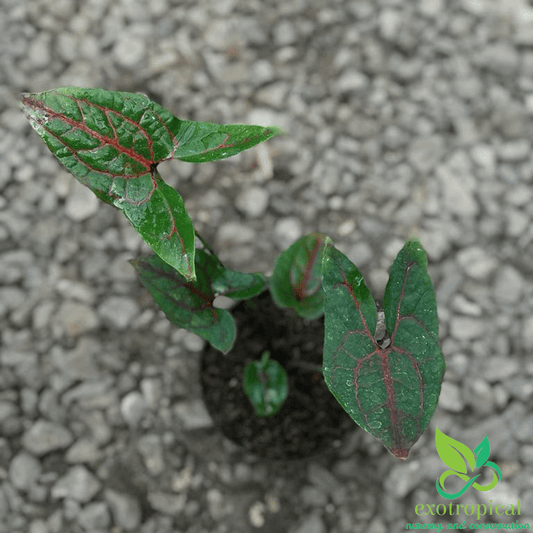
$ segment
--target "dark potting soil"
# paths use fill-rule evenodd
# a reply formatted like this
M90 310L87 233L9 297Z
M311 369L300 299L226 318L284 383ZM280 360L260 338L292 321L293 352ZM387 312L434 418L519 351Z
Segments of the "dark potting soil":
M209 345L202 354L201 371L201 381L205 403L209 413L225 437L260 457L271 459L297 459L320 454L328 451L348 433L354 430L355 424L330 393L320 371L305 369L305 363L322 366L322 352L324 336L324 325L323 318L311 321L303 319L290 310L280 309L273 303L269 291L265 292L251 299L240 303L231 310L237 325L237 337L233 349L225 355ZM270 350L271 358L278 361L287 371L289 380L289 394L280 411L274 417L258 418L242 388L243 370L246 364L261 357L264 350Z

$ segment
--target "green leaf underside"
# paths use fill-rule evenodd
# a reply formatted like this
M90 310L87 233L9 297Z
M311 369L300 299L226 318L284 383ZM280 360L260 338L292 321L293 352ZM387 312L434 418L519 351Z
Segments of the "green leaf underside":
M322 287L322 258L326 236L319 233L313 233L302 237L280 254L276 260L273 272L270 281L270 289L273 300L280 307L293 309L302 317L308 319L318 318L323 312L324 293Z
M267 281L264 275L260 273L245 273L225 268L221 263L214 264L216 260L213 257L212 267L210 271L211 285L216 295L222 295L235 300L243 300L251 298L262 292L266 289Z
M410 449L427 427L437 404L445 368L445 363L438 344L438 321L435 297L427 269L427 258L419 241L408 241L399 253L392 266L384 297L385 322L390 344L382 348L375 338L377 315L375 302L365 284L361 274L348 258L335 249L328 238L323 261L323 284L325 295L324 311L325 315L324 376L329 389L358 425L382 441L392 454L400 458L407 458Z
M210 342L212 346L226 353L230 350L235 339L236 329L234 320L230 313L226 310L213 307L213 302L215 295L211 287L208 271L211 267L209 255L202 250L197 250L196 257L196 270L197 276L194 282L189 281L156 255L131 261L146 288L171 322L179 327L189 330Z
M132 262L147 289L172 323L197 334L212 344L215 348L225 352L231 350L235 337L235 323L229 311L213 307L215 296L224 295L237 300L250 298L264 290L266 286L266 278L260 273L242 273L226 269L215 255L204 249L198 249L195 256L197 279L193 282L189 281L156 256L134 260Z
M21 105L33 127L60 162L83 184L90 188L99 199L122 209L149 245L166 261L189 279L194 279L194 248L191 244L190 233L192 224L188 216L183 216L181 197L177 201L179 206L173 209L167 200L178 197L166 191L158 191L164 182L155 174L158 163L173 157L192 162L212 161L234 155L282 132L277 127L265 128L259 126L225 125L181 120L142 94L131 93L92 88L63 87L35 94L23 94ZM172 222L170 227L159 234L165 203L167 216ZM151 217L158 220L151 225Z

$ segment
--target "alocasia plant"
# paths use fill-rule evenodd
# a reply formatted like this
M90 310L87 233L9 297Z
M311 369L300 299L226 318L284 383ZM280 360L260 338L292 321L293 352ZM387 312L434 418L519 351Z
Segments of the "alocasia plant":
M260 273L244 273L226 268L195 229L180 194L164 182L157 169L160 163L171 158L196 163L219 160L238 153L281 133L279 128L242 125L223 125L179 119L144 95L104 90L64 87L36 94L23 94L21 105L34 128L61 163L82 183L87 186L103 201L120 209L155 254L131 261L142 281L171 322L201 336L222 352L230 351L237 331L231 313L214 305L215 297L221 294L236 300L250 299L268 287L277 306L291 308L305 319L315 319L324 314L325 324L323 374L330 391L358 425L381 440L396 457L406 458L410 449L428 425L437 404L445 366L438 342L438 322L435 298L427 269L426 255L419 241L409 240L394 261L384 299L386 338L376 338L377 316L376 305L357 268L322 233L313 233L298 240L277 258L272 276L268 279ZM272 416L278 411L287 395L288 380L284 368L264 351L255 363L247 365L243 379L244 389L259 416ZM196 247L195 236L202 246Z

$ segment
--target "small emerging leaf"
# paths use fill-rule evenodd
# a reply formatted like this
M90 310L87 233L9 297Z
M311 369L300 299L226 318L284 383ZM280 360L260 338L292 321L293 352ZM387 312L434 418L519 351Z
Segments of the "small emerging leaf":
M302 317L308 319L318 318L323 312L324 293L322 287L322 258L326 236L319 233L313 233L300 238L287 249L280 254L276 260L273 273L270 279L270 289L273 300L278 306L283 308L288 307L293 309Z
M277 361L270 359L270 353L266 350L262 356L261 360L251 362L244 367L243 386L245 393L252 404L256 413L260 417L271 416L279 412L288 394L288 390L289 384L287 375L285 370Z
M384 297L384 312L388 343L379 342L375 337L377 316L375 303L358 270L347 257L335 248L328 238L323 260L323 272L325 332L323 371L326 383L339 402L358 425L382 441L392 454L400 458L407 458L410 449L427 427L436 408L445 369L445 363L438 344L438 321L435 297L427 269L427 258L419 241L408 241L399 253L392 266Z

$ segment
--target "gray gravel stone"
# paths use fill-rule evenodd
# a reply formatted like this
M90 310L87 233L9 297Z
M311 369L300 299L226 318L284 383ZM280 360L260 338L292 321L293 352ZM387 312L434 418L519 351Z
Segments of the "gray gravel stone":
M51 490L52 497L56 499L69 498L81 503L85 503L91 500L101 488L102 484L86 467L80 465L73 467L62 477L55 483Z
M504 382L504 386L513 397L517 398L523 402L528 402L533 395L533 379L528 376L519 375L512 378Z
M515 304L519 302L523 296L525 287L523 276L512 265L505 265L499 270L494 287L494 296L497 302L503 304Z
M489 384L484 380L480 378L475 378L467 383L464 396L467 403L471 405L475 411L481 415L488 415L495 411L495 399L493 390Z
M521 140L511 141L504 144L499 147L497 154L500 160L504 162L516 162L527 159L531 153L531 144L528 140L524 139L519 139Z
M454 412L458 412L462 411L464 407L464 403L460 387L455 384L445 380L442 384L441 393L439 399L438 405L444 409L448 411Z
M113 49L113 57L118 65L126 69L133 69L138 67L142 64L146 57L146 48L144 39L130 33L120 33Z
M176 516L183 512L187 498L187 494L176 494L161 492L150 492L148 495L148 501L153 509L164 514Z
M300 220L294 217L288 217L277 220L274 229L274 236L279 247L283 249L283 250L287 248L302 236L302 228Z
M531 415L520 421L513 421L512 428L513 435L518 441L527 443L532 445L533 441L533 415Z
M381 9L378 22L380 34L385 40L395 42L401 30L403 17L399 10L391 8Z
M405 497L412 490L419 485L423 477L424 473L421 468L420 461L412 460L411 462L394 466L388 476L385 486L395 494L400 499Z
M137 391L132 391L124 396L120 405L120 409L122 416L127 423L132 426L137 426L147 412L147 405L141 393Z
M73 444L68 450L64 459L69 463L96 463L101 458L102 454L98 447L98 445L93 439L85 438L81 438Z
M289 87L285 81L279 81L270 84L258 90L255 95L255 98L259 103L276 108L283 108L283 104L285 103Z
M435 169L437 165L443 156L445 146L442 137L438 136L425 136L416 138L410 143L408 154L408 160L411 165L422 174L426 174Z
M208 428L213 426L213 422L202 401L198 399L199 400L192 400L178 403L174 407L174 412L183 424L184 429L188 430L192 430L204 428Z
M519 66L520 57L514 46L508 42L502 40L484 47L481 60L485 67L502 76L511 76L515 74Z
M42 470L40 462L32 455L26 452L22 451L13 458L10 464L9 471L9 478L14 487L19 490L28 491L33 484L38 480Z
M368 76L361 72L353 68L349 68L342 73L336 82L336 90L341 93L363 91L368 88L370 82Z
M290 45L296 42L297 37L295 29L293 23L288 20L282 19L273 29L273 33L274 41L277 46L285 46Z
M256 234L253 229L243 224L235 222L228 222L221 226L217 234L217 240L218 244L222 249L237 244L249 243L254 239Z
M28 50L28 60L32 68L40 69L48 66L51 58L51 35L44 32L41 32L31 43Z
M121 493L111 489L106 489L104 493L105 498L111 510L115 523L120 527L127 531L137 531L141 522L142 512L139 501L134 497L124 493Z
M322 519L318 513L313 513L303 520L298 526L293 529L291 529L291 533L326 533L326 527Z
M459 174L456 170L448 166L443 165L438 167L436 173L442 192L444 205L447 211L460 216L473 217L478 213L479 207L474 197L475 183L471 176L463 175Z
M10 401L6 401L0 400L0 423L10 418L15 417L18 413L18 409L16 405Z
M160 436L153 434L150 434L144 435L139 439L137 446L138 451L142 455L145 466L152 476L156 476L162 473L165 469L165 462L163 454L163 449Z
M490 382L502 381L510 377L519 372L520 366L519 362L514 359L499 357L492 357L483 363L483 377Z
M92 330L97 327L99 322L96 314L91 307L82 303L73 301L64 301L61 305L56 315L54 316L52 325L55 336L58 337L62 336L75 337Z
M27 450L35 455L40 456L44 455L52 451L64 449L72 443L73 439L71 432L62 425L42 419L40 419L31 426L24 434L22 438L22 444Z
M454 316L450 322L450 332L453 337L458 340L469 340L482 337L484 336L487 330L487 323L485 320L466 316L461 317L459 316Z
M85 220L94 215L98 210L100 202L93 192L87 187L73 180L72 188L67 198L65 205L65 214L72 220L76 222Z
M461 250L457 255L457 262L468 276L476 280L481 281L485 280L495 271L498 266L496 258L491 256L479 246L473 246Z
M530 317L525 317L524 321L524 325L522 329L522 344L525 350L529 351L533 350L533 316L528 316Z
M59 347L55 347L51 352L51 358L56 369L60 372L73 379L87 380L96 379L100 376L100 372L96 362L96 357L101 351L101 345L95 339L82 337L77 344L75 349L66 353Z
M262 216L267 208L269 201L269 192L260 187L250 187L241 192L237 197L235 201L236 207L245 213L249 218L256 218Z
M98 308L98 312L101 317L103 322L112 327L121 330L127 329L132 321L139 313L139 305L131 298L120 296L111 296L104 300Z
M326 493L332 493L338 486L338 481L334 475L330 471L320 464L315 462L311 462L308 467L307 472L307 477L310 483L318 487Z
M76 521L88 532L96 532L100 530L104 531L108 531L111 524L111 517L106 503L102 502L95 502L87 505L80 511Z

